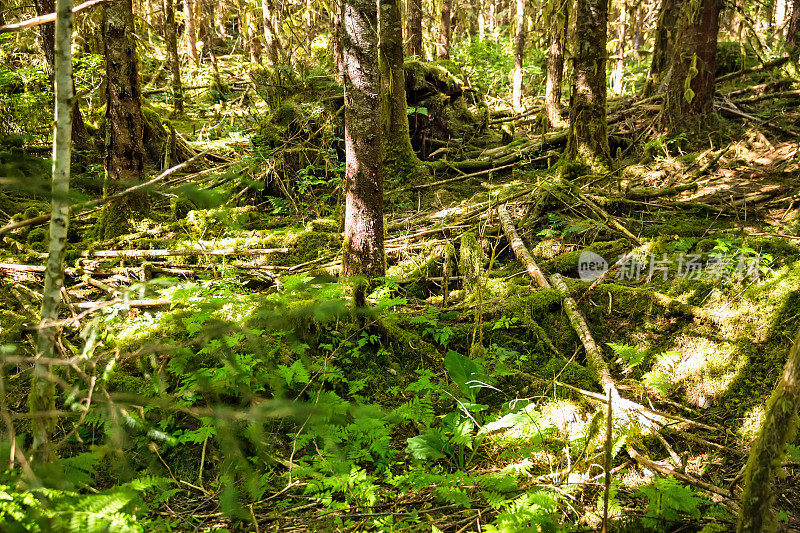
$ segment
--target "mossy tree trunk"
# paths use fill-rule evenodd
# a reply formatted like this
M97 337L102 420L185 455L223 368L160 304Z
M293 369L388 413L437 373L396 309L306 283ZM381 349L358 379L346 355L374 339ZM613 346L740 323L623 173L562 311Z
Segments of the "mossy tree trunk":
M398 179L412 175L421 164L413 150L410 139L405 86L402 23L400 8L400 0L379 0L380 12L379 30L380 34L380 60L381 112L384 154L383 160L386 175Z
M624 61L626 49L626 41L628 37L628 17L629 7L626 1L619 5L618 33L613 70L611 74L611 84L612 92L617 95L622 94L624 77Z
M452 7L452 0L441 0L441 14L437 47L437 59L449 59L450 55L450 51Z
M744 489L741 499L741 507L737 525L737 533L758 533L764 531L775 531L776 525L771 506L775 498L772 483L784 459L787 444L792 443L796 434L800 404L800 333L795 339L783 370L782 378L769 399L759 434L751 448L743 479Z
M183 0L184 13L185 33L186 38L187 54L191 61L196 67L200 64L197 48L197 15L198 7L195 0Z
M267 56L273 67L280 63L280 50L281 46L277 23L276 11L273 5L273 0L262 0L262 18Z
M71 124L73 88L71 47L73 23L72 0L57 0L55 7L57 15L54 34L54 76L56 97L52 176L52 206L49 251L45 274L40 327L38 332L37 355L45 360L52 359L54 355L56 328L49 324L57 321L63 283L63 262L66 245L69 219L69 199ZM34 366L28 400L30 410L35 413L52 413L55 409L55 391L54 382L51 378L51 366L37 361ZM56 422L52 416L34 416L31 421L34 460L44 462L52 460L54 456L50 438Z
M248 51L251 62L260 63L262 56L261 46L255 21L255 17L250 11L250 5L247 0L237 0L237 5L239 13L240 29L242 37Z
M515 39L515 65L513 75L512 104L515 110L521 111L522 107L522 86L525 40L526 35L525 28L525 0L516 0Z
M380 114L380 93L378 55L378 28L377 3L373 0L344 0L342 4L342 52L344 73L345 127L346 168L345 177L346 208L344 236L343 275L364 279L368 282L385 274L383 202L382 136ZM357 282L353 301L358 306L365 305L367 283Z
M174 113L177 115L184 113L184 104L180 70L180 62L178 54L177 41L177 33L175 19L174 0L164 0L165 24L165 30L166 44L170 66L172 81L172 90Z
M669 64L675 41L675 34L677 27L677 20L681 5L683 0L662 0L661 6L659 10L657 25L655 32L652 57L647 79L643 91L643 96L648 97L654 94Z
M122 189L142 180L145 153L143 138L144 123L141 106L141 94L131 0L114 0L105 6L103 21L104 48L106 64L106 152L105 156L106 194ZM107 204L98 227L99 235L106 239L113 238L127 231L128 220L133 211L141 210L143 206L142 198L132 195Z
M606 114L606 96L607 30L608 5L606 0L578 0L576 4L576 26L577 50L574 62L574 73L572 94L570 104L568 139L565 155L568 159L581 161L596 169L607 168L610 164Z
M695 0L683 2L678 19L678 26L671 64L672 72L667 88L662 116L662 123L668 131L677 132L698 128L701 120L713 111L713 103L720 7L720 0Z
M561 118L560 114L564 64L564 53L569 17L569 0L551 0L551 4L549 27L549 53L547 67L545 106L545 116L551 127L561 124Z
M406 8L407 12L407 38L408 46L407 51L409 56L422 58L423 54L422 33L423 33L422 18L422 0L407 0Z

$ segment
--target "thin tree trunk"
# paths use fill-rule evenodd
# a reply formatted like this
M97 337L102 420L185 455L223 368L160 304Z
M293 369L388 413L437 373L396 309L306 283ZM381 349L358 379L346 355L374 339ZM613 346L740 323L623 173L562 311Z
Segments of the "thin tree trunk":
M607 25L607 0L577 0L576 5L576 25L577 51L574 63L574 75L570 111L570 120L568 140L565 155L569 160L578 160L594 167L608 168L610 161L606 115L606 101Z
M522 111L522 86L525 40L525 0L516 0L515 50L515 66L513 75L512 104L515 110Z
M628 7L627 2L623 2L619 7L620 11L619 20L618 37L614 65L611 77L611 84L612 92L617 95L622 94L623 87L625 48L627 38L628 26Z
M250 11L250 6L247 0L237 0L239 12L241 33L243 42L249 54L250 62L261 63L261 46L255 21L255 18Z
M407 0L407 25L408 47L408 56L423 57L422 32L422 0Z
M42 303L40 328L38 333L37 356L46 359L52 359L54 354L56 328L48 325L57 320L63 279L63 262L66 245L69 219L69 199L71 123L73 88L71 47L73 23L72 0L57 0L55 7L57 15L54 31L55 122L53 148L52 185L52 211L50 227L50 240ZM29 407L32 412L51 412L55 410L55 386L50 377L50 365L35 363L29 395ZM54 417L32 417L33 450L34 459L40 462L47 462L54 458L50 437L55 425Z
M106 65L106 150L105 159L106 181L106 193L112 193L119 188L141 180L143 176L144 153L143 132L144 122L141 109L141 94L136 47L134 35L132 4L131 0L114 0L104 7L103 31ZM143 205L141 197L131 197L107 205L98 228L103 239L112 238L127 231L128 221L133 211L142 209Z
M743 478L744 488L741 499L741 508L737 525L737 533L759 533L763 531L774 531L776 525L772 507L775 497L772 483L779 470L785 454L787 444L793 442L798 423L798 411L800 407L800 333L795 339L783 370L782 378L770 397L758 437L752 445Z
M385 173L395 179L401 179L412 174L420 167L420 163L412 148L410 140L405 83L402 24L400 5L400 0L380 0L379 6L380 10L379 30L380 34L380 58L381 110Z
M385 273L383 206L383 176L380 114L377 18L377 3L373 0L344 0L342 4L342 47L344 71L346 171L345 176L346 205L342 275L362 278L371 281ZM366 284L357 282L353 300L357 306L365 306Z
M663 75L668 67L674 47L678 15L683 0L662 0L658 16L658 20L654 38L653 50L650 68L643 92L643 96L648 97L653 95Z
M560 115L564 64L564 51L566 44L566 36L569 19L569 0L551 0L550 34L549 53L547 68L545 104L545 114L550 127L558 126L562 123Z
M172 80L172 90L174 113L177 115L184 113L184 103L180 72L180 62L178 54L176 28L174 6L174 0L164 0L165 26L165 32L168 55Z
M194 65L198 67L200 63L197 48L197 21L195 0L183 0L186 42L187 48L187 54Z
M700 2L688 1L683 3L679 17L677 35L671 62L672 73L667 88L662 116L662 122L669 131L678 131L697 128L702 117L712 112L715 77L720 0L701 0Z
M442 0L439 34L437 48L437 59L450 59L451 22L452 0Z

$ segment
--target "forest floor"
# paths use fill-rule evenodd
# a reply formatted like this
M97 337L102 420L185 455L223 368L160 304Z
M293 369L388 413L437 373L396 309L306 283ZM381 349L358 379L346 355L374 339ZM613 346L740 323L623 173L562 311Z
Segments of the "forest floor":
M610 103L616 169L601 176L558 160L530 125L517 125L514 142L501 144L501 124L490 125L470 157L488 171L472 176L445 163L433 167L429 182L396 183L387 178L387 278L371 296L374 311L355 319L344 305L347 290L334 282L340 266L342 197L335 154L304 165L293 159L298 146L317 151L331 139L318 131L333 127L322 106L295 100L303 113L283 124L251 89L231 90L226 104L195 105L173 125L192 147L216 154L161 182L147 214L127 235L101 242L93 236L97 213L74 217L66 275L67 314L59 345L65 357L89 356L109 401L139 412L117 444L129 452L124 469L112 461L99 468L98 486L119 483L147 465L181 488L155 501L151 520L174 527L280 530L513 531L524 524L571 523L581 530L596 528L603 514L603 455L609 437L614 453L610 515L617 531L731 530L746 455L800 323L800 196L797 186L800 118L792 96L738 104L749 120L718 117L698 137L659 137L654 129L658 110L633 98ZM43 275L46 229L25 227L5 235L0 260L0 344L15 344L29 354ZM622 395L648 409L615 414L611 431L606 431L604 393L557 290L539 288L508 243L497 211L504 205L526 247L548 278L560 273L612 371ZM800 529L800 447L791 445L776 504L783 529ZM40 195L0 194L0 210L21 220L48 211ZM588 250L612 264L622 255L630 259L590 292L584 263ZM102 418L89 416L64 449L74 454L102 441ZM27 378L22 366L6 371L9 382L5 411L24 413ZM777 78L768 76L719 87L720 95ZM247 78L221 58L223 71L232 81Z

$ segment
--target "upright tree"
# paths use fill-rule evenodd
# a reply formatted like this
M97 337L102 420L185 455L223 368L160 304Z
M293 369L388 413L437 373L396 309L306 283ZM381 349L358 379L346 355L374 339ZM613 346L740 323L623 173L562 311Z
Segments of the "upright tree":
M71 124L73 88L71 47L73 23L72 0L57 0L55 7L56 13L56 22L54 30L54 55L55 121L53 140L52 190L52 208L50 224L50 240L41 310L41 320L38 333L37 353L28 400L30 410L39 415L31 419L33 442L33 456L36 461L52 461L54 454L50 439L56 421L49 413L55 412L55 387L51 375L51 366L46 361L54 358L56 327L53 323L57 321L63 283L63 262L66 245L69 220L69 200Z
M668 84L662 116L662 122L667 129L674 131L696 128L702 118L713 111L713 102L719 20L720 0L683 1L678 20L678 26L671 64L672 71Z
M199 66L200 61L197 48L197 39L198 15L199 7L196 0L183 0L185 30L187 53L191 61L195 66Z
M45 67L51 87L54 85L55 67L55 24L48 24L39 25L39 31L42 49L46 60ZM74 99L71 125L72 129L72 133L71 138L78 148L86 150L91 149L92 144L81 113L78 99ZM39 16L53 13L56 9L54 0L34 0L35 10ZM73 83L73 95L74 93L74 81Z
M784 459L787 445L793 441L798 425L798 410L800 410L800 333L794 341L780 381L768 401L763 421L758 435L751 447L743 478L744 489L741 498L741 505L737 527L737 533L759 533L765 531L774 531L776 526L772 506L776 496L772 484Z
M575 55L573 85L570 106L568 139L565 155L568 159L578 160L594 167L607 167L610 163L606 115L606 73L607 53L606 49L608 6L607 0L577 0L575 13L576 23L577 51Z
M793 54L797 55L797 46L800 39L800 0L792 0L792 5L790 18L787 30L787 36L786 38L787 46Z
M180 70L180 62L177 45L177 35L175 19L174 0L164 0L165 26L165 37L172 81L172 87L173 105L175 114L182 114L184 111L184 104Z
M569 0L550 0L549 31L549 50L547 68L545 103L545 116L550 126L558 125L562 123L560 114L564 63L564 55L569 17Z
M105 5L103 21L104 48L106 64L106 152L105 156L106 192L113 192L122 185L141 180L143 176L144 154L143 133L144 121L141 108L142 104L132 7L132 0L114 0ZM98 228L104 238L110 238L126 231L131 213L143 207L141 200L134 195L114 201L106 206L102 222Z
M380 9L379 18L380 58L381 112L384 153L383 161L386 174L396 179L408 176L421 166L410 142L405 83L402 22L400 6L400 0L380 0L379 5Z
M525 0L516 0L515 46L515 65L513 75L512 104L515 110L520 111L522 107L522 86L525 40Z
M626 0L619 7L618 29L617 42L614 63L611 75L611 88L613 93L618 95L622 93L624 78L624 62L626 50L626 43L628 36L628 27L629 23L628 19L629 11Z
M345 126L345 140L346 160L345 183L346 203L344 236L343 275L370 280L383 275L385 271L384 240L382 140L380 114L380 93L378 55L378 30L377 2L373 0L343 0L342 5L342 51L344 76ZM367 284L357 283L354 297L355 304L362 307L365 303Z
M662 0L659 12L654 38L653 50L650 67L643 91L643 96L647 97L654 94L665 72L668 68L675 41L675 33L677 29L677 21L682 0Z
M407 50L409 56L423 57L422 34L423 27L422 24L422 0L407 0L407 38L408 46Z
M277 66L280 62L280 36L278 32L277 11L273 4L273 0L262 0L262 18L267 56L273 67Z
M437 47L437 59L449 59L450 55L451 37L452 5L452 0L441 0L441 14Z

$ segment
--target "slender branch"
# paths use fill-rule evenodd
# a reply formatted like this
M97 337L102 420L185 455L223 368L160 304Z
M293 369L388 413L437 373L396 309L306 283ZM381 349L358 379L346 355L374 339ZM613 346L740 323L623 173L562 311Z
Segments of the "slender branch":
M5 33L17 32L47 23L54 22L56 19L56 12L38 16L19 22L0 26L0 34ZM73 14L75 14L99 4L111 1L112 0L89 0L71 9Z

